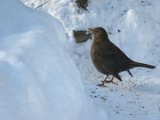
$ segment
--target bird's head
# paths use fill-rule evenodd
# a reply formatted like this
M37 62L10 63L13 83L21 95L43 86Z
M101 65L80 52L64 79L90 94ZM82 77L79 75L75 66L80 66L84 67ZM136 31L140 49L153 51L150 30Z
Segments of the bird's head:
M89 32L92 33L92 39L94 39L94 40L98 38L108 38L108 35L105 29L101 27L98 27L94 28L88 28Z

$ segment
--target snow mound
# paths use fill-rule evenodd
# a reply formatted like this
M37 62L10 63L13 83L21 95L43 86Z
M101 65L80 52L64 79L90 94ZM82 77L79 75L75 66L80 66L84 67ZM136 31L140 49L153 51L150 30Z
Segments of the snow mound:
M0 92L0 119L3 120L71 120L107 120L106 114L103 110L93 105L92 101L84 94L84 90L80 75L74 63L66 50L67 46L64 29L60 22L44 13L35 11L24 6L20 1L16 0L11 1L9 0L2 0L0 7L1 8L0 15L1 16L0 23Z

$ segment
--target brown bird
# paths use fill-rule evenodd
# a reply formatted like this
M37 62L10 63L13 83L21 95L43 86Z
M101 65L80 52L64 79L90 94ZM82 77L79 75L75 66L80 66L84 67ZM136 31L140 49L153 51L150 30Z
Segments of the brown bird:
M110 82L114 83L113 80L114 76L115 77L119 80L122 81L122 80L119 74L120 72L127 71L132 77L132 75L129 69L131 69L135 67L143 67L152 69L156 67L155 66L142 63L136 62L127 57L124 52L123 52L115 45L109 40L108 35L104 28L100 27L96 27L98 28L89 29L89 30L92 34L93 44L92 42L91 53L91 58L93 63L99 72L103 73L103 74L107 75L105 79L102 82L101 86L104 86L105 83L110 83ZM107 79L108 75L112 75L113 76L111 80L109 82Z

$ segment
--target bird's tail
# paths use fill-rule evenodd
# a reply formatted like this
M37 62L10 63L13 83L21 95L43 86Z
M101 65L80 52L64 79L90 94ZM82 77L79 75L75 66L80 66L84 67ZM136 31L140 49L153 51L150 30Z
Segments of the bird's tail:
M143 67L151 69L154 69L155 67L155 66L147 64L137 62L133 61L129 64L131 64L131 67Z

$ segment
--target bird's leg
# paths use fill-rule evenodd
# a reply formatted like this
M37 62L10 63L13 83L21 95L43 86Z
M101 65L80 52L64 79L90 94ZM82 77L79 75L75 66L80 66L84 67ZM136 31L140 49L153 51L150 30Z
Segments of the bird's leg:
M105 79L102 81L100 82L102 83L97 85L99 86L106 87L105 84L106 82L106 84L111 83L116 84L114 85L119 85L113 81L114 77L114 75L111 80L108 81L107 78L108 78L108 74Z
M118 84L113 81L114 75L111 80L107 81L108 80L104 80L104 83L112 83L118 85Z
M97 85L100 86L106 87L105 84L106 80L107 82L108 74L105 79L102 81L100 82L102 83Z

